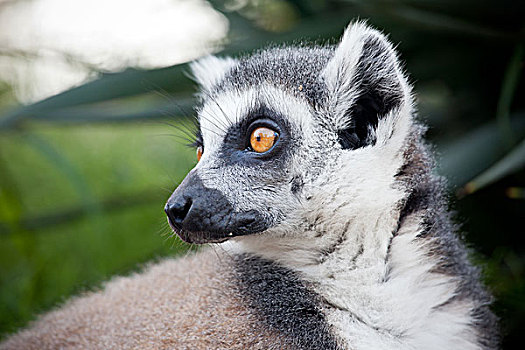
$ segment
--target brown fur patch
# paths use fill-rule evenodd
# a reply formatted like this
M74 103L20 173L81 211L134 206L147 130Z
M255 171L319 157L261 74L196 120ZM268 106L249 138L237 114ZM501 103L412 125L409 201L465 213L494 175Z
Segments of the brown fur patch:
M147 269L144 273L126 277L115 278L100 292L79 297L67 303L63 308L46 314L28 328L12 336L0 345L0 349L94 349L127 349L131 348L152 349L284 349L291 348L284 338L262 327L256 315L245 307L232 279L232 260L228 255L207 250L185 258L166 260Z

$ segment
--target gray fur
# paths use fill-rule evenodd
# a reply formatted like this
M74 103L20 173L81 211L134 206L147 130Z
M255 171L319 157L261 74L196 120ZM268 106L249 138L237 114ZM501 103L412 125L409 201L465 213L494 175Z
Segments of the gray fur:
M231 89L242 89L248 86L255 86L263 82L269 82L297 96L303 97L314 106L320 103L325 96L325 90L319 78L322 70L333 55L333 47L283 47L281 48L272 48L260 51L252 55L239 60L238 64L232 68L214 90L214 94Z
M420 239L430 241L432 245L431 255L439 257L440 262L435 271L456 277L459 282L456 295L453 300L465 298L473 298L477 305L473 312L473 316L480 334L479 343L485 349L497 349L500 342L498 320L489 308L493 299L480 282L481 274L479 268L469 263L468 250L458 236L459 226L453 223L452 214L449 209L446 183L445 179L435 173L435 163L429 147L423 140L426 128L421 125L415 125L408 147L405 153L405 163L397 177L399 182L411 189L411 193L402 205L398 227L402 226L405 218L414 212L424 210L425 229L420 234Z

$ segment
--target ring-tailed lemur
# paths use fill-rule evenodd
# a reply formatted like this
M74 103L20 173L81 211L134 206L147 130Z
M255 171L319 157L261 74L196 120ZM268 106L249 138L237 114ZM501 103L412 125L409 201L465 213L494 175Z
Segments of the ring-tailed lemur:
M383 35L361 23L351 24L337 47L272 48L241 59L208 57L192 64L192 70L202 89L197 142L199 162L169 199L165 209L172 227L184 241L196 243L221 243L221 247L152 266L143 273L110 281L102 291L72 300L62 308L45 315L31 327L7 339L1 349L110 348L213 349L491 349L497 347L496 319L489 309L490 297L479 283L479 272L467 261L467 251L457 237L447 209L442 179L432 173L433 161L422 138L425 128L415 121L412 91L391 45Z

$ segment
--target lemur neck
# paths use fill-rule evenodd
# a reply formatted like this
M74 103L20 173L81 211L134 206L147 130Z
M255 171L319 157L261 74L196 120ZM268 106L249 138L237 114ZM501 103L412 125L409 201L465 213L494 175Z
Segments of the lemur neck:
M338 279L353 279L360 280L363 274L369 276L373 274L379 278L384 274L386 259L390 242L397 228L398 218L398 210L392 210L393 205L383 208L362 208L367 215L357 215L349 217L347 221L339 221L332 224L325 222L309 231L302 232L292 237L269 237L259 236L247 237L238 242L236 248L242 252L256 255L268 260L273 261L300 273L307 279L313 282Z

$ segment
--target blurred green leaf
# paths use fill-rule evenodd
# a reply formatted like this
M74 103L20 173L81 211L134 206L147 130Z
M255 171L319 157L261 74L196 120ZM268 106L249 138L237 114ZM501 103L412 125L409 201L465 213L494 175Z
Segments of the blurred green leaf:
M129 69L121 73L109 74L104 74L101 78L78 87L69 90L36 103L17 109L0 118L0 128L14 127L18 123L26 118L38 118L41 113L46 112L48 116L54 112L62 109L119 98L137 95L146 93L150 93L155 90L163 89L171 93L189 91L193 83L184 75L185 65L178 65L170 67L152 70L145 70ZM72 114L69 118L73 119L76 117Z
M0 153L0 230L1 232L3 224L11 229L16 229L22 214L21 197L16 184L6 166L3 158Z
M32 146L35 150L39 152L58 168L70 181L81 197L83 206L86 213L94 214L100 212L100 209L92 193L92 192L83 176L68 159L41 136L33 133L34 134L27 134L25 138L28 144Z
M511 104L517 87L522 69L524 49L523 44L516 45L516 47L506 70L497 107L496 117L498 121L500 129L506 141L506 145L510 147L514 142L515 137L511 127L509 116Z
M525 165L525 139L522 142L504 157L465 185L464 190L465 194L470 194L497 181L521 168Z
M28 120L42 120L54 122L80 123L91 122L106 122L148 120L163 118L169 118L173 120L176 118L188 116L193 113L194 100L190 97L184 98L177 98L173 97L173 101L169 101L161 103L151 104L139 110L135 111L131 110L125 103L118 103L115 108L109 108L102 104L90 104L48 111L44 111L36 115L26 118Z
M352 3L372 16L381 15L387 17L391 20L396 20L406 25L411 25L418 28L423 29L444 32L450 32L462 35L480 37L517 42L525 39L525 33L521 32L508 32L488 27L446 14L435 11L423 9L404 4L403 1L373 0L344 0L350 3Z
M42 214L38 216L30 217L25 217L17 216L18 221L17 223L19 228L29 231L40 232L44 229L76 220L86 216L86 206L83 204L53 213ZM158 204L159 200L159 195L158 191L142 191L142 192L125 196L121 195L106 198L95 203L95 206L106 215L110 214L116 211L124 211L139 206L143 206L150 203ZM0 234L8 234L14 231L8 227L4 228L0 224Z
M463 186L472 179L500 159L506 155L506 143L495 121L492 121L447 144L438 145L439 154L441 154L438 171L449 179L449 184L454 188ZM511 119L511 124L515 134L521 137L525 136L525 114L520 114Z

